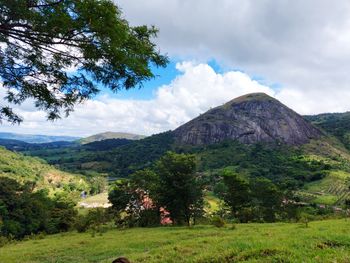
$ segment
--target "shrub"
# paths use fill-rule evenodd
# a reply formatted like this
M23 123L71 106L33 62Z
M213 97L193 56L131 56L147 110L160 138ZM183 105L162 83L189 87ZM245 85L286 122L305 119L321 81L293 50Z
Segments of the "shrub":
M219 228L224 227L226 224L223 218L222 218L218 216L214 216L211 221L212 225L213 225Z
M7 237L3 236L0 236L0 248L11 242L11 239Z

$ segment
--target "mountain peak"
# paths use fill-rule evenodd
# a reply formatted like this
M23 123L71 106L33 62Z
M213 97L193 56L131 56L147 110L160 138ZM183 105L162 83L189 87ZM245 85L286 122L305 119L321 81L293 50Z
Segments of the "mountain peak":
M282 142L291 145L298 145L308 143L311 139L318 138L321 134L321 132L301 116L278 101L264 93L252 93L237 98L230 101L221 106L212 109L189 122L181 126L174 131L175 137L178 143L195 145L216 143L228 139L238 140L243 143L270 142Z
M237 102L237 103L245 101L249 101L256 100L256 101L263 100L277 100L270 96L265 93L261 92L256 92L258 93L251 93L243 95L232 100L231 102Z
M260 92L258 93L251 93L240 96L229 101L223 105L221 106L226 107L228 107L234 104L249 102L259 102L268 101L280 103L279 101L274 98L270 96L265 93Z

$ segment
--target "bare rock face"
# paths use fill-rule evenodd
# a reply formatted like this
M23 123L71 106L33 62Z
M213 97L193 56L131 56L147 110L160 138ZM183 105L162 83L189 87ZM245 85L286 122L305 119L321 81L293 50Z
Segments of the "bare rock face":
M237 140L246 144L252 144L258 142L280 142L292 145L299 145L307 143L312 139L320 137L321 133L318 129L308 122L301 116L275 99L263 93L254 93L239 97L221 106L212 109L178 128L174 131L175 139L178 143L182 144L199 145L216 143L228 139Z

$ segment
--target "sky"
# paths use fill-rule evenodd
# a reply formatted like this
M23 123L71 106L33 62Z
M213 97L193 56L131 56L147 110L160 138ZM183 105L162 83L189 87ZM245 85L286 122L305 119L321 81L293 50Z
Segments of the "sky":
M153 69L158 76L145 84L142 89L129 90L114 94L105 89L93 99L77 106L75 110L69 117L53 122L47 122L45 113L36 110L29 101L15 109L25 120L20 126L4 123L0 125L0 131L37 134L84 136L106 131L126 132L149 135L173 129L213 107L220 105L238 96L253 92L264 92L276 98L300 114L314 114L326 112L341 112L350 111L350 1L308 0L280 1L266 0L257 1L249 0L146 0L119 0L115 3L122 9L123 17L133 25L147 24L155 26L160 30L156 41L161 53L169 55L170 63L165 69ZM0 86L0 97L4 93Z

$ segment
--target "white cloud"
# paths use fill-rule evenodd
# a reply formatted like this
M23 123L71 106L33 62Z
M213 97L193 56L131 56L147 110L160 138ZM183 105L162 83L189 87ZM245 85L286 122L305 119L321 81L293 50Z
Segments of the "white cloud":
M184 62L177 65L177 69L182 73L169 84L158 88L154 99L146 101L142 100L124 100L102 97L98 100L91 100L77 107L75 111L67 118L54 122L47 122L43 112L33 110L27 106L17 109L25 120L20 126L11 126L6 123L0 127L2 131L70 135L84 136L109 130L114 131L123 131L149 135L175 128L204 112L211 107L215 107L243 94L254 92L265 92L273 96L273 90L258 83L242 72L232 71L222 74L217 74L208 64L195 64L191 62Z
M144 24L152 24L160 29L159 36L156 40L162 51L167 53L172 57L189 60L194 59L202 61L214 59L229 69L240 69L252 76L263 76L267 83L279 83L284 89L283 94L289 94L287 98L291 105L296 106L295 100L304 100L308 105L323 104L311 106L301 105L301 108L310 107L318 111L336 111L344 109L345 100L350 101L349 91L350 76L349 72L350 64L350 1L344 0L333 1L325 0L297 0L293 1L283 0L264 0L260 1L248 0L195 0L191 1L179 0L155 0L141 1L119 0L115 2L122 8L125 18L135 25ZM332 99L339 100L340 105L335 104ZM301 112L308 112L307 108Z
M61 135L84 136L107 131L121 131L149 135L173 129L188 121L211 108L215 107L244 94L255 92L264 92L276 98L300 114L309 114L327 112L342 112L350 109L349 99L350 91L336 91L320 90L316 93L312 91L289 88L283 88L278 91L259 83L240 71L229 71L225 73L216 73L212 67L204 63L185 62L177 64L177 68L181 73L168 85L161 86L156 90L154 99L149 100L121 99L114 99L106 95L101 97L97 100L91 100L77 106L74 112L68 117L55 122L47 122L44 112L36 110L29 100L23 107L15 109L24 118L24 122L19 126L15 126L5 123L0 126L0 131L27 133Z

